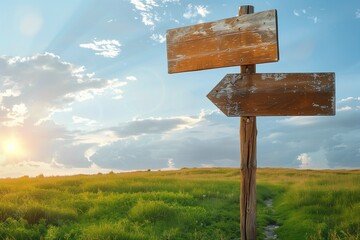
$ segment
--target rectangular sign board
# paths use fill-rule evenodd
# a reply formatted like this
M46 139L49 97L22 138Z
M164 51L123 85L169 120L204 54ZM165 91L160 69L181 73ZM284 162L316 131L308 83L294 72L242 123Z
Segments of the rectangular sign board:
M225 115L237 117L240 116L299 116L322 115L335 115L335 73L256 73L254 74L227 74L213 90L207 96Z
M174 73L201 70L215 68L274 62L279 61L277 23L277 13L275 9L267 11L230 18L212 22L168 30L166 35L167 43L168 73Z

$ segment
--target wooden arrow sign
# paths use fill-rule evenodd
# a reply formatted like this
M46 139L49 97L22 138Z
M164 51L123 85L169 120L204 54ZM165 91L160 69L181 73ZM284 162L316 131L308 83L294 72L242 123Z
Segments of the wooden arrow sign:
M229 116L295 116L318 115L335 115L335 73L329 73L260 73L258 74L227 74L220 82L207 96L225 115Z
M275 9L267 11L230 18L217 21L179 28L173 29L167 31L167 43L168 73L174 73L223 67L274 62L279 60L278 45L277 20L277 13Z

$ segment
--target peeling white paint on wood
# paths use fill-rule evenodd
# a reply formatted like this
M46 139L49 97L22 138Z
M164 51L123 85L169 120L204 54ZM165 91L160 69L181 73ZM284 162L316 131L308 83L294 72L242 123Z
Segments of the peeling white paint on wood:
M261 75L261 79L263 80L270 79L275 79L275 81L277 81L285 79L287 76L287 74L285 73L265 73Z
M207 32L203 30L198 30L200 31L196 31L191 34L196 35L201 35L206 36L207 34Z
M251 86L249 89L250 92L253 93L257 90L257 87L255 86Z
M229 24L224 21L218 21L213 23L210 29L214 32L227 31L232 29L232 25Z

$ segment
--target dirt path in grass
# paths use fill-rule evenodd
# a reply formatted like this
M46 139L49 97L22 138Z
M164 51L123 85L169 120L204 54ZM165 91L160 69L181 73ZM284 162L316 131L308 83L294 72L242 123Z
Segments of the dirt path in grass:
M274 230L278 228L279 226L275 224L270 224L265 227L265 236L264 240L279 240L279 239L275 233L274 234ZM268 199L267 201L266 199L266 205L271 211L275 211L273 209L273 201L272 199Z

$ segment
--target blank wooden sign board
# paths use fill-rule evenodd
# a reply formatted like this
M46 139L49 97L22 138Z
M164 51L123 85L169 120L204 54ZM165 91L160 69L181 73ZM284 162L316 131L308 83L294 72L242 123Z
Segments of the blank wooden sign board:
M240 212L240 227L242 240L256 239L256 133L256 116L300 116L323 115L335 115L335 73L255 73L255 64L271 62L275 62L279 60L277 21L277 11L273 10L255 13L253 6L242 6L239 11L239 16L222 20L169 30L167 32L167 43L168 73L175 73L233 66L241 66L241 74L227 74L207 96L227 117L240 117L241 181Z
M276 10L271 10L249 15L240 16L202 24L168 30L166 35L167 41L168 73L174 73L224 67L263 63L278 61L279 57L278 48L277 23L277 15Z

